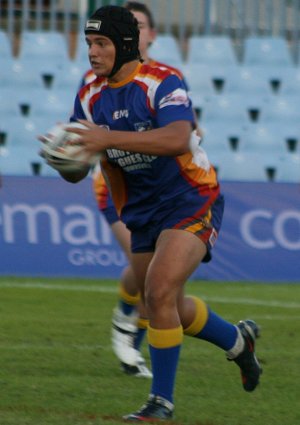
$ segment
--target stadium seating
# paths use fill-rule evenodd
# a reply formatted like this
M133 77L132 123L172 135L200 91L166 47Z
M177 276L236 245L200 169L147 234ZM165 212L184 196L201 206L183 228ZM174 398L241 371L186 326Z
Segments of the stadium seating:
M195 64L185 65L183 69L183 74L191 92L191 95L195 101L196 98L203 98L208 101L210 97L215 95L218 93L217 84L214 79L217 79L212 72L211 68L207 66L201 65L194 63Z
M3 137L4 133L6 133L4 146L0 144L0 169L2 174L7 175L16 175L21 176L32 175L53 176L57 176L57 172L45 164L44 160L39 156L40 147L40 143L37 139L37 135L44 134L51 125L49 123L49 119L36 122L28 118L22 117L17 118L13 116L7 119L5 124L0 124L0 142Z
M33 64L28 62L27 65L21 61L17 60L7 61L5 66L0 65L1 70L0 72L1 78L0 87L11 87L13 92L15 93L18 91L23 90L24 86L27 89L31 88L44 87L43 81L34 67Z
M239 152L229 153L219 152L221 153L210 154L210 160L217 170L219 179L221 180L236 181L245 181L266 182L271 180L268 162L265 162L263 158L257 155L257 153L241 153Z
M216 121L223 121L224 124L231 125L235 122L239 122L241 124L246 126L250 122L246 108L241 104L241 96L238 94L230 94L226 95L216 95L210 98L205 107L202 114L200 125L205 125L210 122L212 123Z
M261 79L267 82L268 86L271 90L273 94L278 94L282 93L282 87L288 82L296 77L297 73L297 69L294 65L292 66L274 66L257 65L253 66L245 66L249 72L257 76L257 78ZM296 84L299 85L299 82Z
M284 71L283 75L282 73L281 84L278 93L279 94L283 96L294 95L298 95L300 99L300 68L298 67L293 67L291 68L282 68Z
M64 70L67 62L58 65L55 61L42 61L37 58L32 59L28 58L23 58L18 61L26 70L30 70L35 78L40 82L41 82L43 87L47 88L51 88L55 80Z
M69 91L53 90L47 90L42 98L37 91L36 95L32 97L32 104L30 116L35 122L40 118L47 117L50 125L54 124L57 122L63 122L68 121L72 111L75 97L75 93L70 90Z
M215 155L221 152L229 153L231 152L238 151L247 130L247 127L245 126L237 120L231 122L229 126L228 123L223 120L219 120L215 119L217 120L207 122L200 125L203 132L203 139L202 143L203 147L207 152L210 156L211 153Z
M261 67L252 67L241 65L235 69L231 69L230 75L228 75L224 89L224 93L238 93L242 94L246 96L250 95L253 96L255 95L266 100L274 94L271 83L271 77L266 73L265 68Z
M281 131L280 130L280 125L277 125L271 122L272 123L257 124L253 124L248 127L243 139L241 140L240 147L240 152L252 152L258 155L267 156L273 154L283 154L288 152L287 144Z
M293 154L289 153L281 157L280 161L279 161L275 178L275 181L279 182L296 183L300 184L300 150L298 154Z
M75 55L72 61L76 66L81 67L82 71L83 72L90 67L88 56L88 47L83 34L79 34L77 38L76 46Z
M21 37L21 43L19 57L21 59L28 59L37 60L42 63L45 61L57 64L58 67L61 66L70 59L68 45L65 36L57 31L36 31L24 30Z
M0 110L4 112L2 112L2 117L9 117L13 112L16 118L21 116L26 117L31 117L36 109L36 105L42 105L40 110L38 111L38 115L42 114L45 108L47 108L47 104L52 97L51 94L53 92L42 87L33 87L24 85L19 90L15 91L10 86L0 89L0 102L3 98L6 101L0 105Z
M183 61L180 48L179 47L176 38L171 34L158 34L155 40L149 50L149 56L154 59L161 62L169 64L180 69L181 69L183 65Z
M16 146L27 148L29 150L36 151L38 147L37 136L37 129L36 125L34 121L26 117L16 117L12 116L6 120L6 126L8 138L7 147L10 149Z
M0 62L1 66L7 59L9 60L13 55L11 43L6 32L2 30L0 30Z
M197 63L202 65L223 67L226 66L233 66L238 64L237 58L230 38L226 36L202 36L194 35L189 38L188 49L187 64Z
M277 37L249 37L245 38L243 61L239 63L230 36L206 36L194 35L189 38L187 58L184 62L176 37L170 34L159 34L150 51L151 57L181 69L189 86L194 107L199 114L199 125L204 130L203 146L219 170L219 178L232 180L275 181L299 182L300 126L300 68L293 64L288 46L284 39ZM39 145L36 136L45 132L58 121L67 121L72 110L74 100L82 75L89 67L87 46L83 36L78 37L75 58L71 59L68 53L66 36L56 31L26 31L22 32L19 58L13 57L10 41L4 31L0 31L0 164L2 173L56 176L56 172L44 164L38 155ZM22 164L16 159L22 156Z
M69 92L74 97L78 90L83 76L84 74L90 67L83 69L82 66L78 66L76 62L69 62L64 65L63 71L56 73L51 87L56 91ZM70 96L70 94L66 95Z
M274 37L266 37L250 36L245 39L244 46L244 52L243 63L244 65L253 66L284 67L287 66L291 67L293 64L292 57L287 43L285 39L280 37L272 36Z
M13 68L15 63L15 61L11 56L8 58L6 58L2 61L0 58L0 89L1 89L11 83L11 76L13 72Z
M12 145L3 155L0 155L0 170L3 175L10 175L25 176L40 175L40 171L43 166L43 162L42 158L38 156L38 151L29 149L23 146L16 146Z
M292 95L292 94L274 97L272 101L267 103L264 109L262 110L260 119L262 123L269 122L280 122L284 126L289 126L289 125L299 123L300 117L300 111L299 107L300 97L297 93Z
M4 125L6 121L6 118L12 116L12 115L17 117L22 115L21 110L21 102L19 103L16 97L17 93L13 92L11 87L0 87L0 118L1 116L0 123L0 128L1 130L1 125Z

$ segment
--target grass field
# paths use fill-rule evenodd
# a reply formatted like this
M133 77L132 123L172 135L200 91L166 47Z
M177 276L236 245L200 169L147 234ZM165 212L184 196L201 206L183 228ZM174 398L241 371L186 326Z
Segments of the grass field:
M117 282L113 281L0 278L0 425L119 425L124 422L119 418L144 404L150 385L149 381L127 376L122 373L110 346L110 325L112 309L116 302ZM246 393L242 388L237 366L232 362L227 362L223 352L205 342L186 337L182 349L175 394L176 406L174 425L300 425L300 378L299 374L300 356L300 285L291 285L194 282L187 285L187 292L203 296L214 310L232 322L236 322L242 318L253 318L262 326L262 335L257 344L257 354L264 368L260 386L254 393ZM149 363L147 348L144 343L144 354Z

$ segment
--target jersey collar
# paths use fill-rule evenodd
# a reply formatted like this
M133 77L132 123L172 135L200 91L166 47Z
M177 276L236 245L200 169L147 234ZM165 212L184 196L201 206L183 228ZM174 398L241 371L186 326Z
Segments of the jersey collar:
M126 78L119 82L115 83L108 83L109 87L114 88L118 88L125 85L134 79L134 78L138 73L139 72L141 67L142 67L142 63L140 61L137 66L132 73L129 74Z

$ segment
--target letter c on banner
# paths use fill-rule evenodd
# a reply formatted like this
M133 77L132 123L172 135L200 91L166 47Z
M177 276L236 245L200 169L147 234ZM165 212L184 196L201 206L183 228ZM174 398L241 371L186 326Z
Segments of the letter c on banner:
M268 220L272 220L272 215L269 211L265 210L253 210L244 215L241 221L240 229L243 238L247 244L254 248L259 249L269 249L275 247L275 242L271 238L262 240L264 239L259 240L252 234L251 229L254 220L261 218Z
M293 220L298 221L299 225L299 230L300 228L300 211L287 210L281 213L277 218L274 224L274 233L275 237L279 244L281 246L286 249L291 250L300 250L300 231L298 233L298 240L290 241L287 237L284 230L284 227L288 220Z
M298 221L300 229L300 211L288 210L282 212L275 217L273 215L269 210L253 210L243 215L240 228L242 236L245 242L252 247L258 249L271 249L278 245L285 249L295 251L300 250L300 231L296 234L296 238L293 240L288 239L285 229L285 227L290 220ZM258 239L252 232L252 228L253 224L256 219L274 220L272 230L273 238Z

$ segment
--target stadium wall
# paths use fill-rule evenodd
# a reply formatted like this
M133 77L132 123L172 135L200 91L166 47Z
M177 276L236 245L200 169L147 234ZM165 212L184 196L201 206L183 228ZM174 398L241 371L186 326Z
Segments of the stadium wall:
M26 276L105 278L117 278L126 264L126 258L118 246L105 220L97 210L92 191L92 184L89 178L75 185L66 182L59 178L33 177L4 177L0 191L0 275ZM197 269L192 278L197 279L229 281L300 282L300 206L299 202L300 188L299 184L222 182L222 188L226 201L225 214L222 230L213 252L214 257L212 262Z

